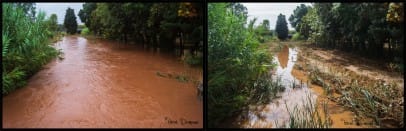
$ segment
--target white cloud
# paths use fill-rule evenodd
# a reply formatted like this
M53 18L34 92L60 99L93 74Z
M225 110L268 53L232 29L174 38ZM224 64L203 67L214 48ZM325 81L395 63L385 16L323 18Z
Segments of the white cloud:
M82 4L85 4L83 3L36 3L36 11L44 11L46 14L47 18L49 18L51 14L56 14L58 19L58 24L63 24L64 19L66 11L68 8L69 7L73 9L74 9L75 15L76 15L78 24L83 24L83 22L81 22L79 17L78 14L79 10L82 9Z

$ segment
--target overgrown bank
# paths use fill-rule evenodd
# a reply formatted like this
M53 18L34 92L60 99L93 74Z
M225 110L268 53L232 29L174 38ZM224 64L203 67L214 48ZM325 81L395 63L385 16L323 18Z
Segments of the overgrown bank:
M404 125L403 118L403 108L404 100L403 102L404 95L402 94L404 85L399 85L395 82L392 82L387 80L377 79L372 75L367 76L347 69L347 67L342 65L336 61L335 62L331 62L319 56L317 51L307 49L310 47L302 47L299 57L298 62L295 67L297 69L307 73L308 77L312 84L315 84L321 86L329 100L336 102L347 109L355 113L356 116L354 122L357 123L362 123L362 120L366 118L371 118L373 121L373 125L381 127L401 127ZM354 63L345 63L349 65Z
M276 93L284 89L280 84L271 81L269 75L269 69L273 68L272 58L267 48L260 47L259 38L252 26L245 27L247 16L247 10L243 5L234 3L217 3L208 5L208 92L207 94L209 127L218 127L225 119L229 118L234 114L239 112L250 103L259 103L268 101L274 97ZM252 20L250 25L253 25Z
M79 11L79 17L86 26L83 31L83 34L93 34L104 38L122 41L122 43L131 44L135 43L143 45L146 48L163 51L174 51L177 55L187 57L187 63L203 66L203 59L202 55L203 49L203 12L201 3L185 2L181 2L179 3L87 3L83 4L83 9Z
M45 19L45 12L40 12L35 17L32 12L31 13L33 5L28 3L20 4L22 3L17 4L3 3L2 16L2 64L3 68L2 75L3 84L2 89L3 96L26 84L27 79L41 69L42 66L58 55L58 51L49 44L51 40L54 36L55 30L50 26L49 21Z

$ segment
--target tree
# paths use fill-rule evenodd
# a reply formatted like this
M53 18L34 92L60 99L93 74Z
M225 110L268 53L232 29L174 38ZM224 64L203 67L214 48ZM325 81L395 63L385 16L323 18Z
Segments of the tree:
M35 3L27 3L24 2L20 3L14 3L12 4L19 8L23 8L22 9L25 15L31 18L31 20L34 20L35 18L36 13L35 8L36 10L35 5Z
M284 40L287 38L288 34L288 29L286 20L285 15L280 14L277 19L277 21L275 30L279 39Z
M77 23L75 13L74 15L74 10L70 8L69 7L66 11L64 22L64 26L67 30L68 33L73 34L77 31L77 25L78 27Z
M306 15L308 11L308 7L303 4L300 4L302 5L296 7L296 9L295 9L293 14L289 17L289 21L292 26L293 27L295 28L298 33L300 28L297 25L301 23L302 19L302 17Z
M91 22L90 17L91 19L91 14L93 11L94 10L97 8L97 4L95 3L86 3L82 5L83 9L80 10L78 14L79 17L82 22L85 23L86 27L90 27L91 23L89 22Z
M56 14L52 14L49 19L48 22L48 29L53 32L56 32L58 30L57 15Z
M262 24L264 29L269 31L270 29L270 24L268 19L264 19L266 20L263 20Z

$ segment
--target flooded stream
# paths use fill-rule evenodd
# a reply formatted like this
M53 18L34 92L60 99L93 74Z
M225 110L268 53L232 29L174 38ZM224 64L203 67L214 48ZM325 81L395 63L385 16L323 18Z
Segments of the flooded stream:
M120 44L116 42L104 40L90 40L77 36L67 36L55 45L64 52L64 60L55 60L46 65L43 69L31 78L26 86L8 95L3 98L3 128L66 127L70 128L81 127L119 128L178 127L190 127L201 128L203 124L203 102L199 100L196 94L196 84L192 80L202 80L202 69L192 68L184 64L171 55L147 51L136 46ZM186 76L191 80L186 82L181 82L176 79L167 78L158 76L157 72Z
M273 80L279 79L285 88L284 92L279 93L279 97L267 104L263 105L250 105L248 109L248 119L242 120L237 120L239 124L235 124L243 128L275 128L288 126L289 122L289 113L287 109L292 110L297 106L298 110L304 110L300 108L311 99L313 104L318 103L319 107L317 110L321 113L321 108L320 104L325 101L328 101L327 106L330 118L331 126L333 128L365 128L371 126L365 125L356 125L354 122L354 113L348 110L334 102L327 100L322 87L310 84L310 83L306 75L302 72L293 68L297 59L298 49L296 48L289 48L288 46L284 46L282 50L278 54L274 56L274 62L278 64L273 74Z
M308 88L304 82L300 85L301 81L297 79L292 75L292 71L297 58L297 48L288 48L286 45L273 59L276 64L278 65L275 72L273 74L273 80L279 79L281 83L285 87L285 91L280 93L278 98L265 105L257 106L259 105L250 105L248 113L248 121L242 123L241 127L248 128L270 128L275 127L275 121L280 125L284 123L287 124L289 120L289 114L286 109L286 105L289 109L293 109L295 106L302 107L303 101L301 100L306 100L308 96L314 101L316 100L317 96L313 91ZM296 83L296 86L292 85L292 83Z

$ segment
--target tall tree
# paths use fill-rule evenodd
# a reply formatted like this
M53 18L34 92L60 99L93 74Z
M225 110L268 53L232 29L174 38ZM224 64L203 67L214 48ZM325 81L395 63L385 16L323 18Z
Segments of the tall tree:
M293 14L289 17L289 21L292 26L293 27L297 30L295 31L299 31L300 28L297 25L301 23L302 19L302 17L306 15L308 11L308 7L303 4L300 4L302 5L296 7L296 9L295 9Z
M64 26L67 30L68 33L73 34L77 31L77 26L78 26L77 24L76 17L74 13L74 9L68 8L66 11L64 22Z
M86 27L90 27L91 21L90 19L92 11L96 9L97 8L97 4L95 3L86 3L82 5L83 9L80 10L78 14L79 17L82 22L85 23Z
M36 12L35 3L21 2L23 3L12 3L16 6L20 8L22 8L23 11L25 15L29 16L32 19L30 20L34 20L35 18Z
M48 22L48 29L53 32L56 32L58 30L57 15L56 14L52 14L49 19Z
M276 25L275 30L279 39L284 40L288 37L288 29L286 20L285 15L280 14L277 19L277 21Z

